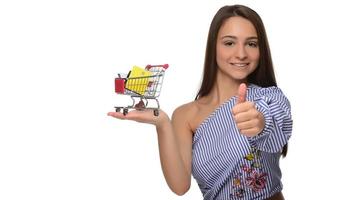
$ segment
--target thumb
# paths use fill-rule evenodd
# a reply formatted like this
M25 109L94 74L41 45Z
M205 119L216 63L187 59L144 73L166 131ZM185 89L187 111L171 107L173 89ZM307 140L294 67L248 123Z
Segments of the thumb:
M238 103L242 103L246 101L246 99L247 87L245 83L241 83L238 90Z

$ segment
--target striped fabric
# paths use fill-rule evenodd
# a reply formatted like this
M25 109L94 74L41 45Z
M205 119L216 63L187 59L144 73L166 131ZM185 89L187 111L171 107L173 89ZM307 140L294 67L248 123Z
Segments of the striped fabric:
M240 199L244 200L255 199L265 199L282 190L281 173L279 163L282 148L287 142L291 135L292 129L292 121L290 111L290 105L288 100L279 88L275 87L262 88L251 83L248 87L246 99L255 103L257 109L264 115L266 123L263 131L256 136L250 138L240 134L233 117L231 111L237 100L234 96L219 107L206 119L200 124L195 133L193 139L193 144L192 173L198 184L205 200L221 200Z

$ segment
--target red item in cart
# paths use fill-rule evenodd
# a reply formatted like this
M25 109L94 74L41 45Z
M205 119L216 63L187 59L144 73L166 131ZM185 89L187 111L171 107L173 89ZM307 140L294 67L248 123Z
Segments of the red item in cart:
M115 92L118 93L119 93L123 94L125 90L125 80L122 78L115 78Z

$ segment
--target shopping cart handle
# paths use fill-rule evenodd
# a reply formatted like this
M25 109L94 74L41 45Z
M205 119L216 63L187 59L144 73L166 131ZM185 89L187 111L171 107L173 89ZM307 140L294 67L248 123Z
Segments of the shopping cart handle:
M144 68L148 70L152 68L153 67L162 67L166 70L169 66L168 64L163 64L165 65L148 65Z

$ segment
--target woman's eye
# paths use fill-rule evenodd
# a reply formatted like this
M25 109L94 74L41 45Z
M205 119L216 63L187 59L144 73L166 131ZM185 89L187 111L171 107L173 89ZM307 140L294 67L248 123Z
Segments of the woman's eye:
M223 43L225 44L223 45L228 46L233 46L235 43L231 41L227 41Z
M254 47L254 48L258 47L258 43L256 42L248 42L248 44L250 47Z

